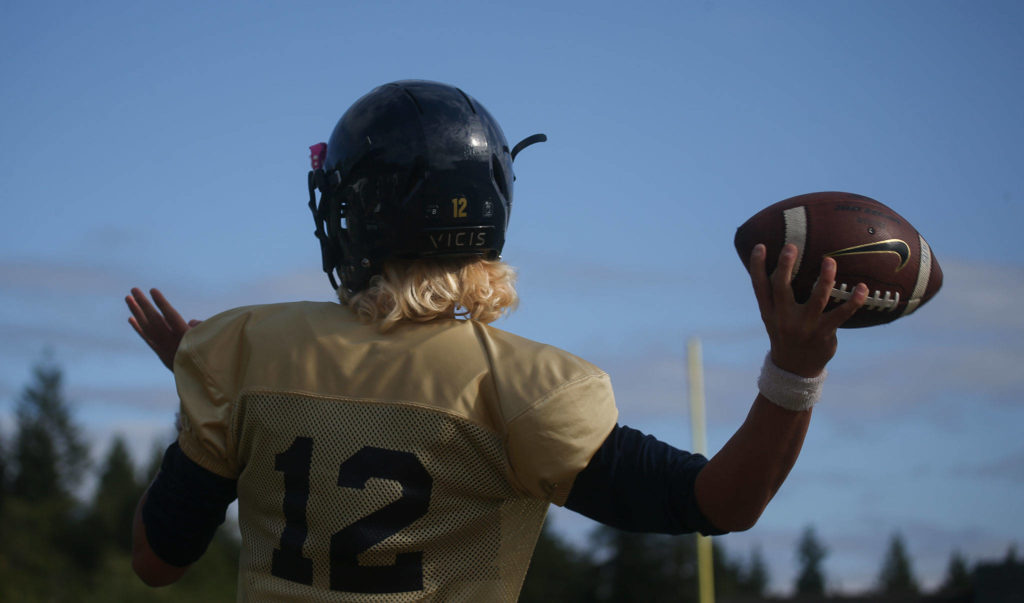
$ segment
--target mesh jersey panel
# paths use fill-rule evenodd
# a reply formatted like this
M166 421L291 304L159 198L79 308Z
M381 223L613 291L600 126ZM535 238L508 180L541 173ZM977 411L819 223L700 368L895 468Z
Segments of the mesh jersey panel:
M242 399L239 453L245 468L239 477L239 515L243 539L239 592L251 600L341 601L514 601L519 590L548 505L544 501L519 495L509 486L504 451L498 436L461 418L416 407L279 394L251 393ZM365 565L393 565L397 553L422 552L422 591L369 594L331 591L331 536L351 525L375 540L384 534L374 534L373 513L403 498L403 485L394 479L369 478L362 489L337 486L342 463L364 448L412 451L432 479L429 510L420 517L400 521L401 529L368 547L358 558ZM308 532L302 546L302 556L312 561L312 587L269 575L274 550L280 546L286 522L282 509L286 474L275 469L275 457L287 451L299 436L312 439L308 502L306 509Z
M573 481L614 426L617 415L607 374L566 352L469 321L445 320L403 325L386 334L358 322L349 310L336 304L302 302L241 308L210 318L187 333L175 357L175 374L181 403L181 451L209 471L238 481L239 516L243 539L239 592L241 599L310 601L515 600L550 501L563 505Z

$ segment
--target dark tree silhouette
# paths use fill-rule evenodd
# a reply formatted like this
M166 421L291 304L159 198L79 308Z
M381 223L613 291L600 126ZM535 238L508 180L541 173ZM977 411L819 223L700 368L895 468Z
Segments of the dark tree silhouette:
M601 559L594 565L596 581L596 601L696 601L696 561L695 540L692 536L674 537L652 534L627 532L600 525L594 532L595 549L603 552Z
M7 452L2 432L0 434L0 511L2 511L5 499L8 491L7 476Z
M30 381L16 402L16 422L12 437L2 442L4 450L0 455L7 479L0 519L0 601L94 603L112 601L208 601L212 603L235 601L239 544L236 526L229 522L218 531L206 554L179 583L159 590L145 586L131 570L130 554L125 546L130 527L129 505L133 510L142 486L134 474L134 464L122 439L115 439L99 470L97 492L87 506L74 496L87 467L88 452L63 396L61 370L49 359L35 367ZM155 454L149 465L153 474L160 455Z
M742 560L729 555L722 539L718 539L714 544L713 550L714 570L714 588L715 596L726 598L739 596L760 595L765 586L756 584L760 581L766 581L763 575L764 567L762 559L759 569L753 566L754 558L752 553L752 563L750 567L745 566ZM753 573L763 573L760 577Z
M756 547L751 551L749 564L743 574L742 581L743 584L742 593L752 595L759 597L765 596L769 581L769 576L768 569L763 557L762 552L760 547Z
M903 595L919 594L920 590L902 537L899 533L895 533L891 539L879 575L879 591L886 594Z
M796 581L795 588L797 595L823 596L825 591L825 574L823 568L823 564L828 552L824 545L819 540L813 526L807 526L798 542L796 554L799 570Z
M98 532L104 535L110 545L124 552L131 552L131 532L134 510L144 488L136 481L135 468L124 438L118 434L113 440L105 460L102 465L99 480L92 504L91 514Z
M537 543L519 598L520 603L555 601L569 603L593 600L594 578L589 561L560 539L549 527L549 523L545 523Z
M95 536L84 529L81 513L73 493L88 466L88 450L72 417L63 393L62 370L47 357L33 368L32 378L16 401L14 438L7 460L8 486L0 522L4 526L0 546L0 600L71 600L72 592L81 591L95 565L96 559L92 546Z
M971 575L964 557L959 550L955 550L951 555L944 580L940 588L940 592L947 594L954 594L969 591L971 587Z
M1017 556L1017 547L1016 543L1011 543L1008 547L1006 555L1004 560L1005 564L1010 565L1014 565L1018 563Z
M14 470L11 488L12 495L28 501L69 500L74 487L79 484L88 465L88 449L81 437L79 427L72 422L71 414L63 394L62 370L48 358L33 367L33 381L23 390L16 407L16 431L13 454Z

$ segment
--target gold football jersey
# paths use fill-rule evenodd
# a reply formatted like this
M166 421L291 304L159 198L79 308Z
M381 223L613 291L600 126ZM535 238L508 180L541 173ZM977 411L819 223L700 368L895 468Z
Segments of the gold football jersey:
M564 504L574 480L612 429L618 417L608 376L598 368L563 351L466 319L402 324L383 334L339 304L306 302L238 308L210 319L186 333L174 363L181 406L180 448L195 462L218 475L237 480L242 549L239 572L240 601L507 601L516 600L549 503Z

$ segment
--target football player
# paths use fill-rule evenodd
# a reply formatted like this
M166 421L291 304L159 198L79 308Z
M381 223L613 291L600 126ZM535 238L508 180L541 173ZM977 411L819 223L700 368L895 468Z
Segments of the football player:
M235 308L205 321L186 323L159 291L133 290L127 299L133 327L175 374L180 404L179 438L167 449L159 473L140 501L135 519L133 568L151 586L173 583L202 555L231 502L237 498L242 542L238 586L240 600L362 601L465 600L516 600L549 504L563 505L610 526L637 531L717 534L751 528L782 483L799 453L828 363L836 351L836 328L865 302L865 287L837 309L824 313L835 272L835 261L825 258L816 288L806 304L797 304L789 285L797 249L786 246L773 275L767 275L764 245L754 248L749 273L771 346L750 413L734 435L710 461L619 424L610 378L599 368L567 352L496 329L488 324L517 305L513 270L500 259L512 199L514 158L524 147L545 138L537 134L510 148L498 123L478 101L453 86L423 81L403 81L380 86L357 101L342 117L326 145L315 145L308 187L324 267L342 303L302 302Z

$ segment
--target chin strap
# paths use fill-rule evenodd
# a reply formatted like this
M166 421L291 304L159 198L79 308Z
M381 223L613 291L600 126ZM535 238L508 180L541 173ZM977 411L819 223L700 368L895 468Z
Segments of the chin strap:
M511 159L514 161L519 152L531 145L538 143L547 141L547 137L545 134L540 133L529 136L515 145L511 151Z

